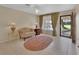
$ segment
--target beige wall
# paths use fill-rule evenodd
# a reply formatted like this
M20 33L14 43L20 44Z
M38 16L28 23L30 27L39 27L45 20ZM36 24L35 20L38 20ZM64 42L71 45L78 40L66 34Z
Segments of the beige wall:
M36 16L34 15L29 14L24 12L11 9L4 7L0 6L0 42L3 41L8 40L8 37L6 40L7 32L6 28L7 28L9 23L14 22L15 22L18 28L21 27L29 27L34 28L35 24L37 21L36 20Z
M76 12L76 43L77 54L79 54L79 48L77 46L79 46L79 6L78 4L75 8Z

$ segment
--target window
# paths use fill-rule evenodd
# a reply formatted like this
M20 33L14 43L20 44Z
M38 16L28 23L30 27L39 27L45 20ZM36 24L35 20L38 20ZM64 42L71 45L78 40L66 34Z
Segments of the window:
M46 15L48 16L43 16L43 22L42 29L45 30L53 30L52 26L51 15Z

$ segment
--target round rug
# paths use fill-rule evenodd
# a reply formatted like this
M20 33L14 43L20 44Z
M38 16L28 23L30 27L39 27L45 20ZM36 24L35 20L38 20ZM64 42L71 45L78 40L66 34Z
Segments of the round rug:
M51 37L43 35L38 35L27 39L24 44L24 47L29 50L33 51L37 51L42 50L49 46L49 45L53 40Z

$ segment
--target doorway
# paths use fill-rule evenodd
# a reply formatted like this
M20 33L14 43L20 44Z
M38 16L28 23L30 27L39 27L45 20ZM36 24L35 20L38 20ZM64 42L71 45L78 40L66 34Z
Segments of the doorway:
M71 38L71 31L72 27L71 29L72 26L71 21L72 23L72 15L63 15L61 16L60 17L60 36L67 37L67 38Z

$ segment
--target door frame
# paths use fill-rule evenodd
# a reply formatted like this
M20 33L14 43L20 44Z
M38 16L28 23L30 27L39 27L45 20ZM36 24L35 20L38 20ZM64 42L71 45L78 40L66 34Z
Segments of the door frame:
M60 18L60 36L64 37L71 38L72 34L72 30L71 32L71 36L70 37L62 35L61 34L61 17L70 16L71 18L71 30L72 28L72 15L70 14L66 15L61 15Z
M60 18L60 37L61 35L61 17L64 16L71 16L71 37L70 38L72 39L72 43L76 43L76 19L75 21L76 17L76 13L74 12L71 13L73 14L65 15L61 15Z

